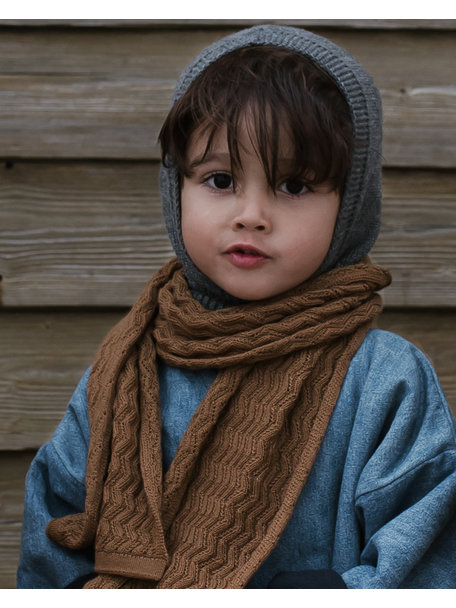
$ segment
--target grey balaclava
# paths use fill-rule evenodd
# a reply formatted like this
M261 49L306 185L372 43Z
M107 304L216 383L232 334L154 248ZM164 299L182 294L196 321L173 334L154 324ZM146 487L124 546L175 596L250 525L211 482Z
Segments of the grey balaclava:
M336 226L330 247L325 259L315 276L333 268L349 265L360 261L371 249L379 233L381 205L381 150L382 116L380 95L370 75L352 56L331 41L302 29L272 25L259 25L222 38L205 49L193 60L178 80L172 103L184 93L194 79L212 63L225 54L243 47L259 45L272 45L285 48L305 55L331 75L345 97L351 114L355 144L351 168L346 179ZM185 248L182 238L179 177L176 168L160 168L160 186L165 220L170 239L176 254L182 265L193 296L209 310L233 305L240 302L215 284L194 265Z

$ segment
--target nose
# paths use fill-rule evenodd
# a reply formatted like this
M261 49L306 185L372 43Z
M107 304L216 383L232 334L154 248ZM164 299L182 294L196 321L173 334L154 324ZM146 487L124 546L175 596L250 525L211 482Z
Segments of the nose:
M232 221L232 230L237 231L246 230L251 231L270 232L272 227L272 223L266 199L268 195L264 196L252 195L238 196L238 203L235 215Z

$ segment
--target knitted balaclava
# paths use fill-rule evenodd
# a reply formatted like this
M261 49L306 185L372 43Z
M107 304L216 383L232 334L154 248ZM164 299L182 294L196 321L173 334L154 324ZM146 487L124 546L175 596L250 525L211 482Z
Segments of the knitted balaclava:
M173 104L180 98L194 80L212 63L224 55L240 48L258 45L271 45L288 49L304 55L326 71L334 80L343 94L349 107L353 128L354 149L351 168L346 178L337 221L331 245L325 259L315 275L320 274L331 269L356 263L370 251L377 237L380 224L381 198L381 150L382 116L380 95L371 77L361 65L350 55L331 41L302 29L271 25L259 25L223 38L206 48L196 57L182 74L177 84L173 99ZM207 309L215 309L233 305L240 302L216 285L194 265L185 248L182 238L179 177L176 168L162 166L160 170L160 187L164 216L170 239L176 254L182 265L192 293Z

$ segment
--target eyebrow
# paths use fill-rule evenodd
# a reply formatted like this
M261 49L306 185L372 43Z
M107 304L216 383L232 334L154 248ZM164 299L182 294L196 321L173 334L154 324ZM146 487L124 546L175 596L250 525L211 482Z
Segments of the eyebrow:
M203 164L208 164L212 162L227 162L231 163L231 158L229 152L214 152L212 151L204 156L200 156L195 158L189 165L189 169L193 169ZM293 158L287 157L279 157L277 160L278 167L284 167L293 166L294 162Z
M192 169L203 164L207 164L211 162L222 162L231 161L230 154L227 152L210 152L204 156L200 156L196 158L189 164L189 168Z

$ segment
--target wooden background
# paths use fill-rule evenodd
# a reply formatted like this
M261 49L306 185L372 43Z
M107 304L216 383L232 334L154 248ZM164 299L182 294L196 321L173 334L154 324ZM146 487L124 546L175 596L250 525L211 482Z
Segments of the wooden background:
M0 20L0 273L2 277L0 316L0 587L14 587L21 524L24 475L37 448L51 436L80 377L89 364L102 337L135 300L146 280L172 255L161 216L157 182L157 136L178 74L201 48L225 34L260 21L153 21L90 21ZM280 23L304 26L337 42L359 59L374 76L384 101L384 214L381 234L372 257L392 270L394 282L385 295L386 309L378 323L416 342L432 359L454 412L456 409L456 20L336 20L284 20Z

